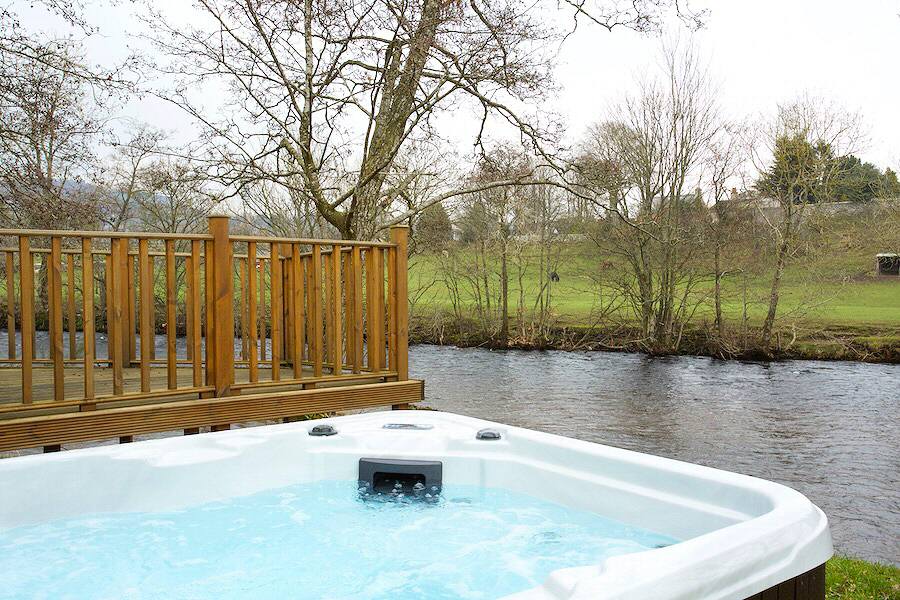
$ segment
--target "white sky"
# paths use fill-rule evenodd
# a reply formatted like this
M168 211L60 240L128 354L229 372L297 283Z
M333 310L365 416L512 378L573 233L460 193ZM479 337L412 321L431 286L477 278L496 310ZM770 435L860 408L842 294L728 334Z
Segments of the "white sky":
M777 103L789 101L804 93L825 98L862 114L870 140L858 155L882 167L900 168L900 0L694 0L694 6L710 8L705 28L693 37L719 86L721 106L727 115L736 118L773 113ZM632 89L639 74L654 67L659 57L660 39L622 29L611 33L596 27L583 26L564 46L556 74L563 91L548 106L566 117L572 138L602 115L604 107ZM136 5L123 1L114 6L90 7L86 17L101 30L84 43L89 62L106 63L124 57L137 43L126 35L140 28L131 15ZM147 98L130 101L122 113L172 132L183 142L192 135L191 122L176 109L159 100ZM53 30L56 20L37 10L14 6L23 18L23 24L32 29ZM172 0L167 5L181 13L182 2Z

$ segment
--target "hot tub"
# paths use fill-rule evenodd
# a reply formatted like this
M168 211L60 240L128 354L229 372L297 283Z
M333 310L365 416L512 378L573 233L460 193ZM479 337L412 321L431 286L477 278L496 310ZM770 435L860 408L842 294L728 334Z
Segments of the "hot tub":
M564 565L529 587L495 593L489 588L459 590L459 597L504 597L510 600L606 599L748 599L777 587L781 598L824 598L824 563L833 553L826 515L801 494L779 484L719 470L456 415L429 411L395 411L372 413L0 460L0 548L7 561L0 557L0 598L26 597L10 590L30 589L40 597L42 584L64 588L51 566L80 551L109 557L134 551L126 538L117 550L90 548L90 533L73 542L57 536L116 515L140 514L140 536L155 535L146 528L188 528L192 507L203 507L210 519L233 498L267 498L267 504L249 502L240 510L278 512L272 497L288 501L296 494L266 495L293 486L333 481L365 497L370 492L361 472L409 470L419 496L444 494L452 504L463 489L470 496L497 498L532 499L543 510L570 510L575 526L588 518L601 518L645 545L603 555L602 561ZM315 545L296 543L296 561L328 549L328 523L317 524ZM157 598L136 579L119 597ZM234 544L268 545L245 533L234 533ZM419 475L414 468L377 467L381 464L430 464ZM539 509L530 506L513 511L513 519L527 518ZM33 560L14 562L18 549L27 547ZM133 554L123 564L140 571L141 556ZM241 585L254 581L253 571L234 575ZM159 564L188 568L171 555ZM295 523L310 518L304 511L290 513ZM539 539L545 554L558 540ZM380 561L377 538L366 542ZM419 592L394 597L428 597L427 589ZM473 567L445 566L446 577L453 578L453 569ZM235 592L232 597L272 597ZM194 556L216 550L193 548ZM294 597L312 597L295 588ZM66 578L78 569L63 567ZM656 547L647 540L669 540ZM441 513L417 512L423 518ZM419 534L427 541L427 526ZM365 592L345 597L368 597Z

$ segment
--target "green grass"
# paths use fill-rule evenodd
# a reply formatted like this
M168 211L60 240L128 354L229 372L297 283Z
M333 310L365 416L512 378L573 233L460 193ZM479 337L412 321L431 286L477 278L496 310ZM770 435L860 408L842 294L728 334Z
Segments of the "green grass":
M826 568L826 600L900 600L900 568L892 566L837 556L828 561Z
M833 254L824 254L814 261L799 260L789 264L784 274L779 306L779 315L810 326L888 328L900 326L900 282L871 276L871 253L864 248L850 252L835 250ZM616 300L616 287L613 280L622 276L622 264L599 255L587 244L573 244L563 248L557 269L561 281L553 286L554 311L562 324L580 325L588 322L592 313ZM772 272L751 263L752 275L731 274L723 280L723 309L726 320L738 321L742 318L746 285L747 314L750 324L760 324L765 316ZM417 311L451 310L448 289L442 284L441 259L438 255L422 255L412 258L410 272L410 295L414 298L422 289ZM515 267L510 265L510 303L513 311L521 286L525 291L526 303L530 306L540 285L538 267L527 267L520 287ZM697 312L698 319L712 319L712 282L708 280L695 287L694 296L701 304ZM622 305L611 316L626 320L633 318L632 309ZM464 250L460 254L463 265L474 265L474 254ZM493 287L497 285L498 262L495 258L487 267L493 272ZM470 287L463 284L464 300L471 301L472 295L464 292ZM462 272L472 271L463 267Z

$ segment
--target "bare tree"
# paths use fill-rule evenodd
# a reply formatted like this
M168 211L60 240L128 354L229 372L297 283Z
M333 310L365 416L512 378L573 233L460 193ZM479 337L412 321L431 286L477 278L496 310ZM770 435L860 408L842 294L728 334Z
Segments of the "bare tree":
M164 159L155 161L139 173L145 193L138 195L135 216L142 230L178 233L187 233L205 230L207 217L220 200L216 194L207 190L207 181L204 173L197 171L191 164L178 160Z
M116 152L110 160L106 172L101 175L98 183L102 190L99 206L102 221L106 227L115 231L125 228L134 217L141 198L153 193L147 186L152 184L145 175L145 170L149 162L162 151L161 145L166 135L160 130L144 125L138 125L130 133L129 137L124 143L116 144Z
M595 130L594 144L595 164L605 167L584 181L603 184L595 195L602 210L599 226L592 232L592 238L602 252L617 258L625 268L619 283L623 296L630 299L634 314L639 317L644 346L653 351L677 351L684 327L702 303L694 295L706 274L693 267L701 251L707 211L698 187L704 159L720 126L715 100L704 69L690 47L679 49L676 45L666 47L664 69L660 78L643 81L639 96L627 100L612 111L620 120L606 122Z
M709 148L704 160L704 185L711 203L712 217L709 221L711 228L711 243L713 247L713 266L714 288L713 292L714 312L714 323L719 345L724 342L725 336L722 309L722 281L727 272L723 263L723 249L735 224L732 214L723 208L723 202L729 198L730 183L735 180L744 161L741 146L738 126L732 124L721 127L711 139Z
M809 204L830 200L836 183L843 174L847 162L837 159L858 149L862 138L859 116L816 98L804 97L793 103L780 106L774 120L760 126L750 144L752 160L760 172L756 187L762 198L772 199L779 208L777 220L767 220L774 244L775 257L767 311L762 330L762 343L770 345L777 315L782 277L802 227L805 209Z
M93 147L106 123L89 105L83 80L42 61L22 58L14 61L16 76L0 85L0 198L4 220L12 226L30 228L71 228L93 223L97 217L91 187L85 181L95 162Z
M555 123L516 108L534 104L554 88L550 74L555 47L567 32L549 27L546 12L556 7L515 0L458 2L445 0L262 0L198 0L198 19L188 27L176 26L152 7L147 11L147 35L172 61L157 68L178 80L173 90L162 93L205 127L210 170L236 192L261 180L276 182L303 197L344 237L370 236L381 227L403 221L429 205L480 188L446 189L386 220L381 217L401 198L394 164L405 146L428 135L434 115L466 106L482 115L482 127L474 139L479 146L486 123L496 121L511 126L543 156L551 155L545 148L558 132ZM645 30L655 28L660 14L670 9L693 20L675 0L643 0L629 3L609 2L589 11L584 3L569 3L576 20L588 18L609 29L619 26ZM230 92L221 118L214 118L191 89L222 85ZM493 187L522 181L492 182Z

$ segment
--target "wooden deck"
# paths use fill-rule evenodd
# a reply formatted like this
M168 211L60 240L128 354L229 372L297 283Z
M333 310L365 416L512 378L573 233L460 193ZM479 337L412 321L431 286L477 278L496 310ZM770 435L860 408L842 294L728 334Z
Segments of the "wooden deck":
M424 383L408 378L407 228L393 227L389 241L324 240L231 235L227 216L210 216L208 233L177 234L136 232L1 230L8 350L0 362L0 452L40 446L50 452L65 444L178 430L223 429L237 423L283 419L312 413L346 411L377 407L405 408L423 397ZM38 358L32 333L37 326L46 332L50 357ZM163 324L166 350L144 349L136 341L153 338ZM98 330L106 335L101 353L96 346ZM186 347L176 356L180 335Z
M99 368L93 373L98 404L106 408L129 406L166 401L197 399L199 394L191 390L193 374L192 367L177 367L177 389L167 391L168 371L165 367L152 367L149 371L150 387L156 391L147 396L141 393L142 380L140 367L123 368L123 394L118 396L113 395L113 373L111 369ZM36 401L26 405L21 404L21 370L17 368L0 367L0 418L26 412L31 416L67 412L78 412L83 401ZM311 368L305 367L303 371L303 384L298 384L295 380L271 381L271 367L258 368L259 379L267 393L316 388L350 384L379 383L395 377L393 371L379 374L364 373L335 377L328 375L315 378ZM34 368L32 376L32 390L36 398L52 398L54 389L54 374L51 368ZM65 398L78 398L83 388L83 372L82 368L68 367L63 370ZM249 383L249 368L235 368L233 388L240 392L242 385Z

